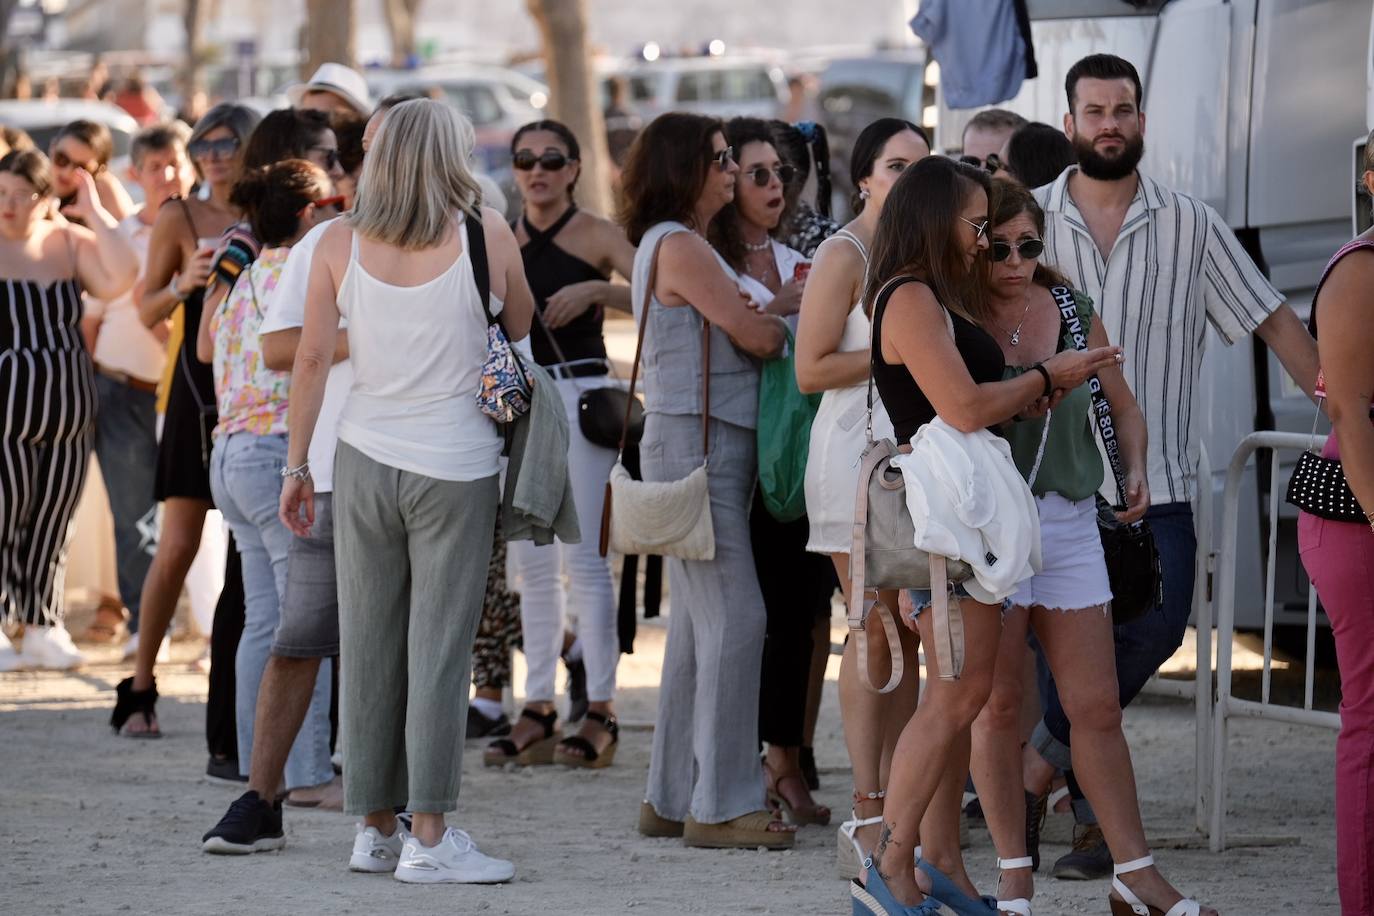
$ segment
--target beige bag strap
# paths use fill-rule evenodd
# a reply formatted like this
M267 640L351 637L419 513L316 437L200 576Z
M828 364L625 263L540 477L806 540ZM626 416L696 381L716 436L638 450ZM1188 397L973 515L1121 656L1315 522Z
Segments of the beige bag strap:
M852 638L856 640L857 660L860 670L860 681L867 689L882 694L891 693L901 681L904 674L904 655L897 626L895 609L886 606L879 598L876 590L866 590L864 586L865 570L865 534L868 518L868 490L869 482L879 463L892 454L884 449L871 447L866 450L859 474L859 482L852 533L849 563L850 581L848 624ZM869 673L866 622L870 613L878 610L888 646L891 665L889 680L881 688L873 683Z

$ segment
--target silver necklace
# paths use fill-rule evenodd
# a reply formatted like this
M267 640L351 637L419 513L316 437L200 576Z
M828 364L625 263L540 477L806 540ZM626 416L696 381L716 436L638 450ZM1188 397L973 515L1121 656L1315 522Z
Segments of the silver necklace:
M1015 329L1009 336L1010 345L1014 347L1018 346L1020 341L1020 333L1024 324L1032 299L1028 293L1026 305L1020 320ZM1005 328L1003 330L1005 334Z

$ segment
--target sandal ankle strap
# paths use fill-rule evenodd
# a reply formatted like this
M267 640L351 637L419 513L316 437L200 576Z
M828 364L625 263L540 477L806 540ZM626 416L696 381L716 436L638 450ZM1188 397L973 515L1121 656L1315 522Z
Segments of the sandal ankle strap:
M996 861L999 870L1008 870L1034 867L1034 862L1033 858L1029 856L1015 858L1003 859L999 857Z
M1113 870L1114 876L1120 876L1144 869L1154 865L1153 855L1148 853L1140 858L1123 863L1114 863Z
M552 735L558 718L556 709L543 714L537 712L527 707L521 710L521 718L527 718L541 725L544 731L544 737L546 738Z
M613 716L593 710L589 710L585 715L585 718L598 723L603 726L608 733L614 737L618 736L618 720Z

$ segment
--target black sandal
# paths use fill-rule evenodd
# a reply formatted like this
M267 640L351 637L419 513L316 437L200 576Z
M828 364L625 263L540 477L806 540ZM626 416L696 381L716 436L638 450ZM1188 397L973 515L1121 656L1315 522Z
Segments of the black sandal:
M618 721L613 717L597 711L589 711L586 715L586 719L601 724L610 736L611 742L599 753L592 742L581 735L569 736L560 741L554 751L553 758L554 763L570 767L596 769L610 766L614 759L619 737ZM572 748L582 753L578 754L567 753Z
M132 738L148 739L163 737L157 726L155 705L158 697L155 680L149 688L141 691L135 690L133 676L123 680L116 685L117 702L110 721L111 726L115 733ZM141 714L146 730L142 732L124 732L123 727L134 714Z
M524 766L533 765L547 765L553 762L554 748L562 736L557 724L558 715L555 709L542 715L527 708L522 710L521 717L529 719L539 724L543 729L543 738L537 738L523 747L518 747L511 738L501 738L488 745L483 754L484 765L498 767L511 763Z

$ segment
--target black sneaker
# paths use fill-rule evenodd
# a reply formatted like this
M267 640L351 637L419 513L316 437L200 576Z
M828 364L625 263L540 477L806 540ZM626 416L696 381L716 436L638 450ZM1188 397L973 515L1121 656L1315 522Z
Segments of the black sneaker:
M248 783L248 777L241 774L237 758L221 758L211 755L208 759L206 771L206 775L217 780L239 783Z
M472 739L508 736L511 730L511 724L504 712L493 718L488 718L475 707L469 704L467 715L466 739Z
M1075 880L1091 880L1109 877L1113 872L1113 860L1099 825L1075 825L1075 838L1072 850L1056 862L1051 873L1056 879Z
M280 801L269 803L261 798L256 791L250 790L235 800L217 825L203 836L202 849L205 853L239 855L282 849L285 843L282 825L282 809Z
M1047 812L1047 796L1038 796L1030 792L1025 792L1026 818L1026 846L1027 854L1033 859L1032 872L1038 872L1040 861L1040 838Z

